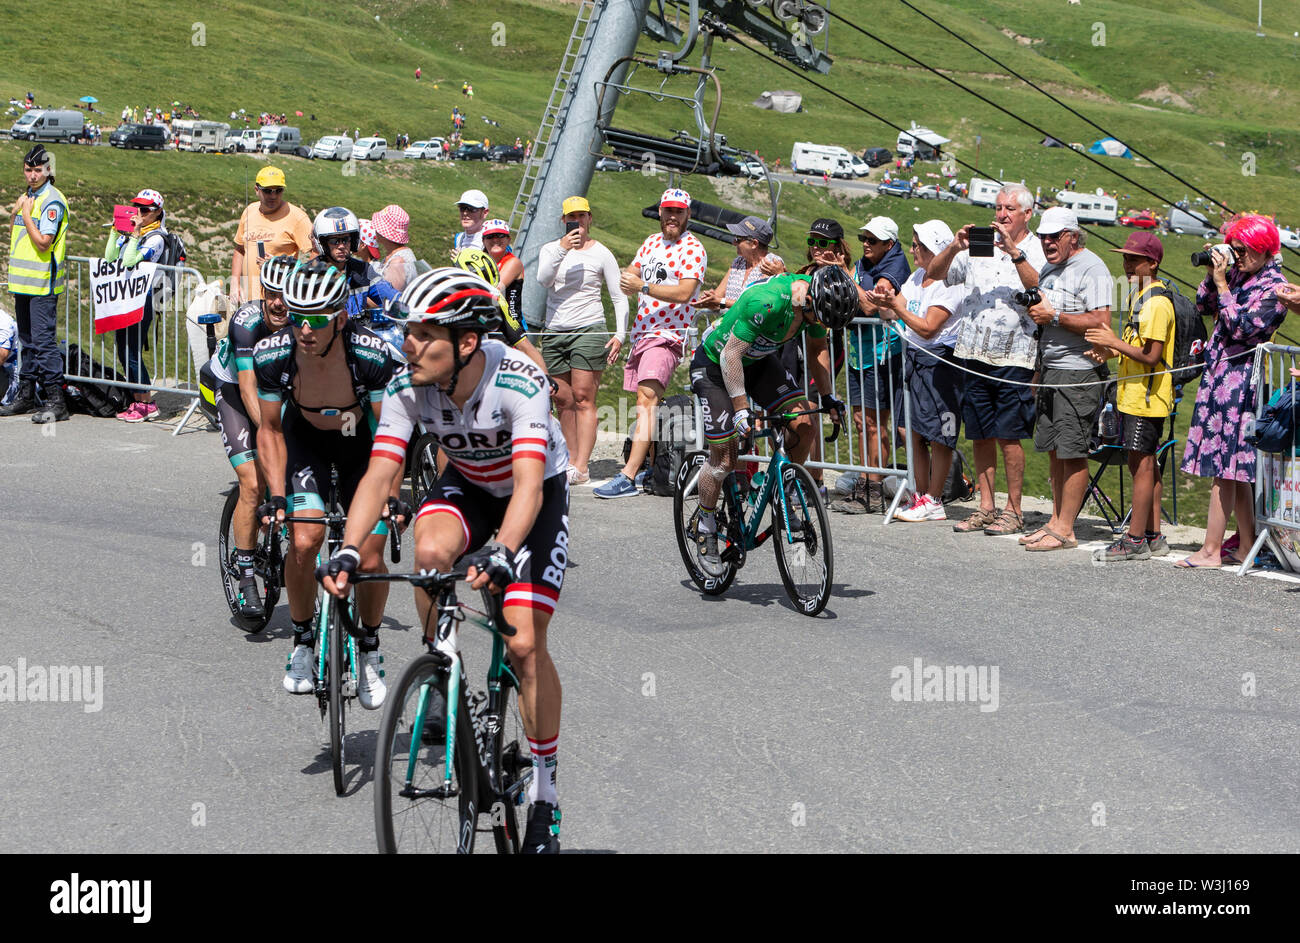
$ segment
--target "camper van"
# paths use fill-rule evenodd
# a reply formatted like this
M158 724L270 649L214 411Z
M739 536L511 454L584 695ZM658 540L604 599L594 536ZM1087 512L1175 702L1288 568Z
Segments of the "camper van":
M10 130L11 138L17 140L40 141L60 141L69 142L75 137L80 137L84 130L84 117L82 113L74 110L41 110L28 110L13 125Z
M230 125L221 122L198 120L179 119L173 122L173 130L177 143L177 149L204 153L227 152L234 150L234 139L229 137Z
M1099 223L1109 225L1116 225L1118 217L1118 207L1116 198L1100 194L1077 193L1065 190L1056 192L1056 200L1063 206L1074 211L1080 223Z
M896 143L896 152L901 157L912 157L917 160L938 160L940 155L939 149L951 141L928 128L918 126L913 122L909 130L899 132Z
M870 169L862 158L841 147L815 144L806 142L795 142L792 150L791 167L797 173L820 174L825 173L838 178L848 178L867 175Z
M996 196L1004 184L997 181L973 177L970 182L967 196L971 203L979 206L992 207L996 206Z

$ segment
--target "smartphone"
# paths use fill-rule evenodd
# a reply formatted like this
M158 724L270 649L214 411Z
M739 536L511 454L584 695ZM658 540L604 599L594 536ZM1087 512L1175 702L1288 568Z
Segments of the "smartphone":
M129 234L133 232L133 219L137 211L136 207L132 205L115 205L113 209L113 228L122 233Z
M995 233L992 227L983 227L975 226L969 232L969 253L971 257L994 257L994 239Z
M580 228L580 224L577 220L565 221L565 231L566 235Z

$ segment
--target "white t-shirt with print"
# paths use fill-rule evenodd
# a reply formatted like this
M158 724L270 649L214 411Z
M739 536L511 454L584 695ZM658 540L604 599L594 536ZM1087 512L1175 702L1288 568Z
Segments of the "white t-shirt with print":
M961 286L965 292L960 311L960 321L954 343L954 355L960 359L973 359L996 367L1013 366L1033 370L1037 356L1036 326L1024 307L1014 302L1014 294L1025 289L1008 252L996 247L992 258L971 258L967 249L957 254L950 267L944 282L950 286ZM1030 232L1015 248L1025 253L1030 264L1037 272L1045 266L1046 260L1037 237Z
M693 233L686 232L677 241L666 243L662 233L656 233L645 240L631 264L648 285L675 285L686 279L693 279L702 284L707 264L707 252ZM690 301L679 303L663 301L641 294L638 298L638 307L631 338L633 345L649 336L660 336L677 343L682 343L694 316L694 306Z
M900 319L897 323L904 328L904 334L908 343L934 350L953 347L960 323L959 312L963 294L962 288L947 285L941 280L932 281L929 285L923 285L925 269L915 269L900 290L910 313L923 320L931 306L940 306L950 311L951 315L934 338L927 340L910 327L905 327Z

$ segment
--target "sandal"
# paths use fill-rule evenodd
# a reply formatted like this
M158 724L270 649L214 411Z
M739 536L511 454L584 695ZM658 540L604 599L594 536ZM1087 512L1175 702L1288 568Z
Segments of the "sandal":
M965 520L953 525L953 532L964 533L982 532L988 526L994 523L999 517L999 511L996 507L989 510L978 509Z
M1047 531L1046 527L1040 527L1038 529L1019 538L1018 543L1023 546L1028 544L1035 543L1040 540L1046 535Z
M1024 522L1022 514L1004 508L993 523L983 529L984 534L992 536L1000 536L1021 533L1024 528Z
M1079 545L1077 539L1073 537L1065 538L1054 532L1045 530L1043 538L1034 543L1025 546L1025 550L1031 552L1048 552L1060 550L1076 549ZM1044 545L1049 538L1056 541L1055 545Z

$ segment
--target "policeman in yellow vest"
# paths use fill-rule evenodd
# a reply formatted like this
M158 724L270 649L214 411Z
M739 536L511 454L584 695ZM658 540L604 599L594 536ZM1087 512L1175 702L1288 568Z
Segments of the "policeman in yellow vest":
M66 198L54 185L52 156L38 143L23 157L27 190L14 205L8 265L8 287L13 296L22 356L18 390L10 407L0 409L0 415L16 415L37 409L36 387L39 382L45 405L33 414L33 422L44 423L69 419L62 386L64 367L57 340L57 302L65 287L66 237L69 219Z

